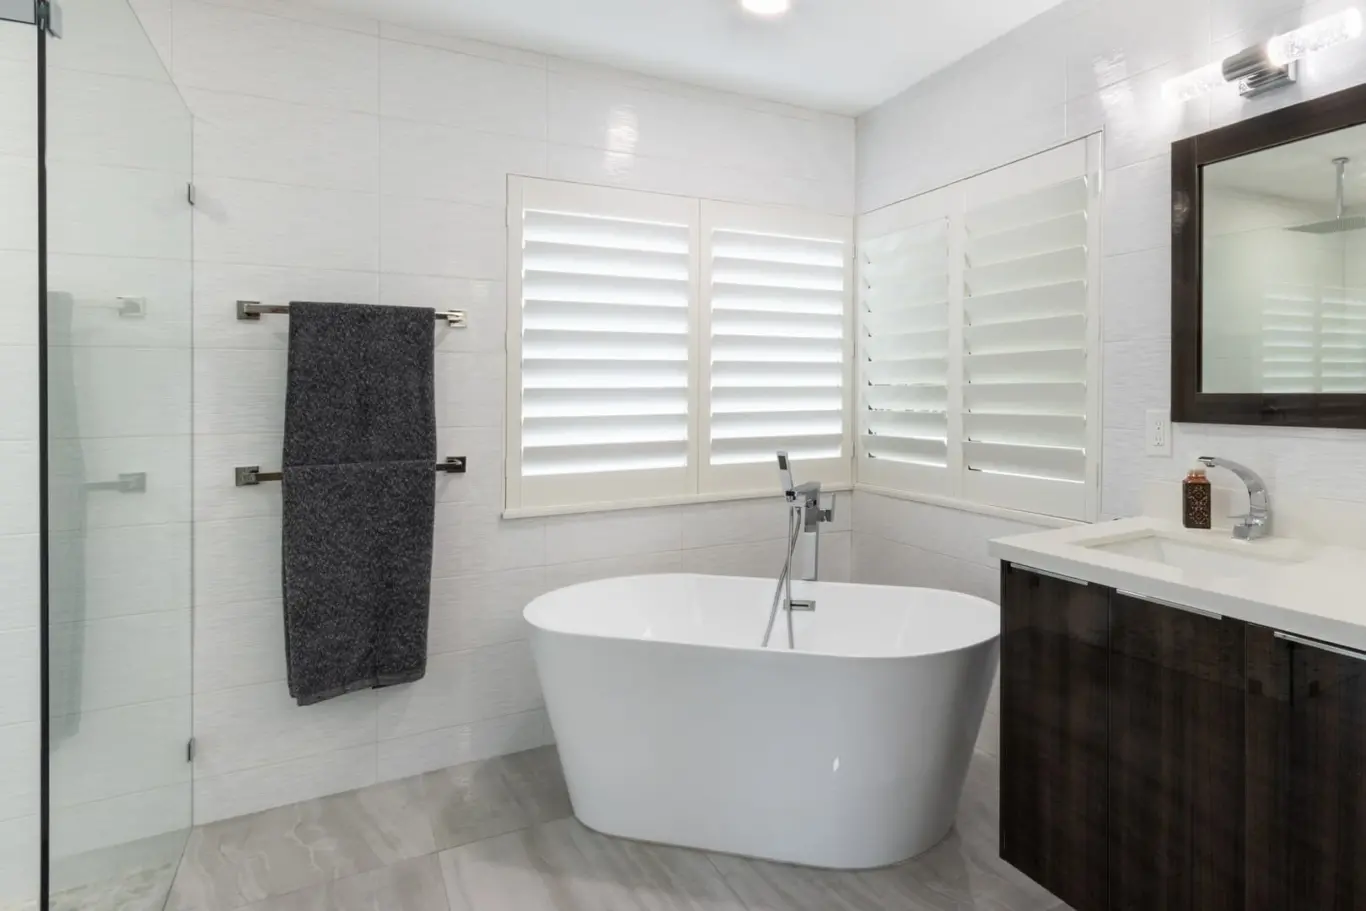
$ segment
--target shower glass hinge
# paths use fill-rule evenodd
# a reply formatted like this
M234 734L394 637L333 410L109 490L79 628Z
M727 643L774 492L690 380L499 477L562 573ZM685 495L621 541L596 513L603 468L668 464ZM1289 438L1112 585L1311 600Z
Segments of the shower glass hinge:
M187 183L187 201L192 206L196 206L196 189L194 183Z
M63 34L63 19L62 10L57 0L38 0L36 7L38 24L54 37L60 39Z
M196 754L196 742L195 738L191 738L187 741L186 754L186 758L187 762L193 762Z

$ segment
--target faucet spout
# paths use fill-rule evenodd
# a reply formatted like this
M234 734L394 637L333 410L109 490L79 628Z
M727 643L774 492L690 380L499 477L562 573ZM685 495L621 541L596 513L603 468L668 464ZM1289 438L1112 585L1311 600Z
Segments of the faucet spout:
M1270 535L1272 530L1272 516L1270 496L1266 483L1257 473L1250 468L1237 462L1219 457L1202 456L1198 460L1208 468L1222 468L1231 472L1241 479L1247 487L1250 507L1248 515L1240 517L1241 521L1233 528L1234 537L1243 540L1254 540Z

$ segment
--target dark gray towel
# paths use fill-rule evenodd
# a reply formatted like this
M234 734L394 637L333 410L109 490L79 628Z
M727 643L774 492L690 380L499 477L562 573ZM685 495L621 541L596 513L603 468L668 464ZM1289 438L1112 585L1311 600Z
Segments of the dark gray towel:
M290 691L302 706L361 689L394 685L421 679L425 673L435 493L433 461L429 460L318 467L293 467L284 469L286 633Z
M432 310L335 304L292 303L284 455L283 571L287 665L290 693L304 706L360 689L410 682L425 676L435 495L436 444L433 371L434 315Z
M434 368L435 317L433 309L299 302L291 303L284 457L284 466L429 459L436 463Z

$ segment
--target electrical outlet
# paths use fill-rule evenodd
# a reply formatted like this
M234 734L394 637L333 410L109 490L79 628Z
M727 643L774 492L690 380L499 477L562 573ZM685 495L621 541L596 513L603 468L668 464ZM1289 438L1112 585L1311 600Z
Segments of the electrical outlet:
M1171 424L1168 411L1162 410L1148 410L1145 417L1145 443L1147 455L1155 457L1172 457Z

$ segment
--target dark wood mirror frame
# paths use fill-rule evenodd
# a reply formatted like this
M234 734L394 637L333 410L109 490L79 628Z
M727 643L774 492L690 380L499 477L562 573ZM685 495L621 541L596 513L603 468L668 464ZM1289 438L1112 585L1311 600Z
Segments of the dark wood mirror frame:
M1172 420L1178 423L1196 423L1350 428L1366 428L1366 394L1218 394L1201 392L1203 371L1202 238L1202 168L1207 165L1366 123L1366 84L1307 101L1173 143L1172 152Z

